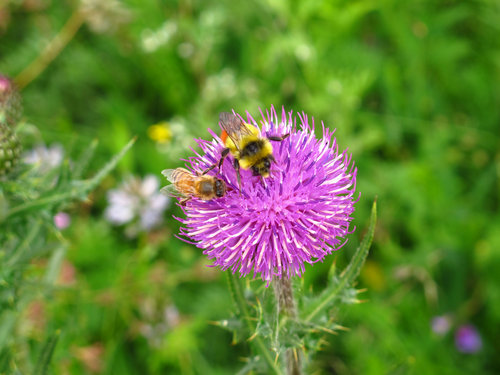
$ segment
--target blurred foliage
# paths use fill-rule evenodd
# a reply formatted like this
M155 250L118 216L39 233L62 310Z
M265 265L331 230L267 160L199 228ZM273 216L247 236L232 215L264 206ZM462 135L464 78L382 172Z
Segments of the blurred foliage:
M113 177L106 178L87 203L71 206L72 225L60 234L69 245L61 272L72 272L74 281L40 297L34 307L18 310L27 325L17 338L23 345L18 357L32 356L32 364L57 329L61 331L54 353L55 374L121 373L235 374L248 354L248 342L231 346L231 335L208 323L229 317L231 302L223 273L208 267L200 251L173 238L179 226L170 215L181 215L178 207L168 210L166 227L131 240L103 220L106 190L115 186L128 171L141 176L179 165L179 159L188 156L194 137L207 137L206 128L216 129L218 112L233 108L239 112L249 111L254 115L272 104L308 113L336 130L340 148L349 147L359 169L357 190L361 192L354 223L363 229L374 197L378 195L379 217L373 248L357 288L366 286L365 303L337 309L335 318L351 331L325 337L327 344L312 364L318 374L499 373L500 366L497 343L500 339L500 217L499 213L500 125L500 8L496 0L456 1L288 1L109 1L107 9L96 9L98 2L84 1L86 13L76 0L63 2L44 0L0 0L0 73L18 78L56 40L66 42L46 65L22 90L26 121L40 128L47 143L55 141L71 146L77 156L97 137L101 143L89 169L97 170L135 134L139 140L118 167ZM306 270L304 288L323 289L333 260L343 269L363 234L357 229L341 252ZM484 340L483 350L474 355L460 354L453 345L453 330L465 321L476 325ZM452 315L453 329L442 337L432 333L430 323L433 315ZM150 127L160 124L166 131Z
M27 163L17 166L2 178L0 189L0 257L1 261L0 280L0 373L13 372L40 374L46 374L60 332L48 329L49 333L34 366L30 362L31 351L26 346L26 340L37 336L37 331L45 328L44 297L52 295L59 275L68 244L60 235L55 217L57 212L76 200L85 200L88 195L116 165L133 143L131 140L126 146L91 178L81 179L95 148L95 142L81 155L75 160L63 159L63 155L57 155L56 163L50 165L50 160L42 157L35 163ZM29 131L22 130L18 133L23 137L28 137ZM16 124L22 129L24 124Z

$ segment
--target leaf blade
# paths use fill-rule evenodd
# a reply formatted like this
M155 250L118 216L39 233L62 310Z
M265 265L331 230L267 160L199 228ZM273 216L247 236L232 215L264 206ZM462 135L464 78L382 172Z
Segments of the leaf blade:
M51 360L57 343L60 335L60 331L58 329L54 334L50 335L46 340L39 355L36 366L34 370L34 375L46 375Z
M310 322L332 302L337 298L342 290L352 284L359 274L369 252L373 240L377 218L377 210L376 199L372 206L369 227L367 233L362 240L349 264L342 273L339 280L332 288L328 288L318 299L314 304L313 302L304 319L306 322Z

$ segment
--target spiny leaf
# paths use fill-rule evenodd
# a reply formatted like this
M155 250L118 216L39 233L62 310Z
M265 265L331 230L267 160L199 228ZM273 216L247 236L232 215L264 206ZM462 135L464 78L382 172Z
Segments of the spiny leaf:
M97 140L93 140L88 147L86 147L84 151L82 153L79 158L75 163L73 167L73 178L81 178L81 177L85 171L96 149L98 142Z
M250 315L246 300L244 296L243 288L239 279L229 270L225 272L227 273L230 290L242 320L246 325L248 330L251 334L255 332L256 326L254 319ZM269 367L270 373L278 374L282 374L281 370L272 357L271 353L263 339L260 335L256 335L250 342L253 347L260 353Z
M266 369L263 365L261 359L260 361L258 357L248 358L246 365L235 375L242 375L253 374L266 373Z
M36 220L31 222L31 226L28 232L25 236L22 242L21 241L15 250L10 257L6 260L5 264L6 270L13 266L24 258L27 258L25 254L28 253L32 246L32 243L37 240L37 239L42 227L40 220Z
M133 137L121 151L117 154L91 179L86 181L85 188L89 191L93 190L108 173L114 168L136 141L137 137Z
M352 284L358 276L369 252L370 247L372 243L375 230L376 222L377 218L376 207L376 199L372 205L372 209L369 228L367 233L363 239L350 263L341 275L340 281L343 285L347 286Z
M375 230L377 216L376 211L376 199L372 205L372 209L368 231L361 242L349 264L342 273L339 278L333 278L334 282L314 301L310 304L310 308L303 314L305 322L309 322L315 318L320 313L330 306L330 305L347 287L351 286L359 274L368 254L373 238Z
M0 222L12 217L28 211L47 206L51 206L60 203L76 199L85 199L88 193L93 190L108 173L117 165L120 160L135 142L136 138L133 138L127 145L104 166L95 176L88 180L81 181L77 181L69 190L61 192L51 193L42 196L36 199L23 203L11 208L4 217L0 218Z
M233 317L231 318L217 321L213 322L213 324L230 331L239 330L242 328L242 323L240 319Z
M66 248L64 245L60 245L53 253L49 261L45 276L45 282L50 285L54 283L59 275L62 263L66 254Z
M62 190L68 185L72 178L71 173L71 168L70 163L68 159L64 159L62 163L59 172L59 176L58 176L56 185L54 186L52 190L58 190L56 191Z

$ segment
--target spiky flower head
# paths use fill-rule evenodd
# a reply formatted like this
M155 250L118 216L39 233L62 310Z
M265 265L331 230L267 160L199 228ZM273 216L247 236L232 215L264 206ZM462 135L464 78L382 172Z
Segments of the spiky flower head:
M19 94L12 81L8 78L0 74L0 122L4 122L13 127L19 122L22 112L21 99Z
M259 123L248 114L243 121L260 128L262 136L291 135L281 142L272 141L274 159L270 176L264 179L252 175L251 171L241 169L242 190L240 195L231 155L224 161L219 178L223 178L230 189L224 197L207 201L191 199L183 209L187 218L177 218L184 225L179 232L184 240L196 244L213 262L213 266L218 266L223 270L229 269L234 273L238 271L242 277L251 273L254 277L258 275L269 284L273 278L300 276L305 270L305 263L314 263L322 260L333 251L338 249L345 243L353 213L355 200L353 196L355 190L356 170L347 151L340 152L332 131L321 124L322 137L316 138L314 119L309 120L305 113L294 115L283 110L280 118L272 107ZM221 140L215 133L211 132L213 141L196 140L203 152L190 157L186 166L193 171L200 171L218 162L224 146ZM217 168L209 173L218 175Z

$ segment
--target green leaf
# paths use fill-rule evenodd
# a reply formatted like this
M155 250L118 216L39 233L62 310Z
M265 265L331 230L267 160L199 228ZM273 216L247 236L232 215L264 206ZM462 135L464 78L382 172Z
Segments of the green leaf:
M237 277L229 270L225 272L228 276L229 288L236 306L242 319L245 323L249 332L252 336L250 342L262 356L269 367L270 373L278 374L278 375L282 374L281 370L274 360L268 347L260 335L256 334L256 325L253 318L250 314L244 294L243 288L241 284L241 280Z
M17 263L25 259L30 258L25 254L28 254L32 247L32 243L37 240L42 228L42 223L38 220L34 222L31 222L31 226L28 233L27 233L22 242L21 241L12 254L6 261L4 266L7 270L12 267Z
M338 298L341 293L347 288L351 286L359 274L368 254L374 235L377 217L376 199L372 206L371 216L368 231L356 251L348 266L342 273L338 279L332 279L334 282L314 301L310 302L310 307L304 315L305 316L304 321L309 322L330 306L331 303Z
M118 163L125 155L129 149L133 146L137 138L138 137L134 137L128 142L126 146L107 163L95 176L86 182L85 186L88 191L93 190L100 182Z
M0 374L6 374L9 369L9 363L11 359L11 354L10 350L6 349L4 350L0 350Z
M236 375L258 374L266 373L267 369L263 367L262 362L257 360L256 358L249 358L248 361L243 368L242 368L238 371Z
M43 375L47 374L48 367L52 358L54 350L58 340L60 334L59 330L47 338L43 346L41 351L34 371L34 375Z
M118 163L125 154L132 146L135 142L136 138L135 137L95 175L95 176L88 180L77 181L71 189L63 192L50 193L33 200L21 204L11 208L4 217L0 217L0 222L12 217L26 212L76 199L85 199L88 193L94 189L100 182Z
M93 140L90 144L82 153L79 158L75 163L73 167L73 178L75 179L81 178L91 159L96 149L98 142L97 140Z
M8 341L12 336L12 331L16 322L16 312L4 310L4 311L0 316L0 350L6 347Z
M57 279L58 275L59 275L62 263L66 254L66 247L63 245L61 245L53 252L49 261L48 264L45 276L45 282L49 285L53 284Z
M240 319L233 317L232 318L221 320L214 322L214 324L224 329L231 331L238 331L242 329L242 323Z

